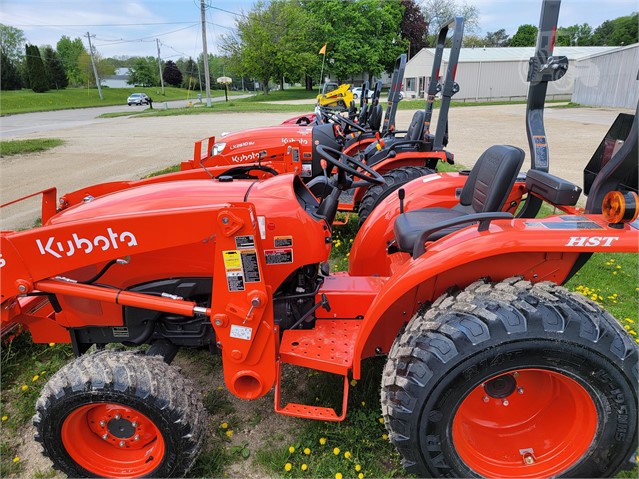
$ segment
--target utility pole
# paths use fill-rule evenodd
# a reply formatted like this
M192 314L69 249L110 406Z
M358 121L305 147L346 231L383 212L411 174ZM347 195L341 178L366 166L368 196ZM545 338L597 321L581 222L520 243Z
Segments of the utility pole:
M203 49L204 63L204 70L206 90L206 97L207 107L211 107L210 79L209 70L207 45L206 34L205 4L205 0L201 0L201 14L202 36Z
M164 84L162 69L161 65L160 48L160 44L159 39L156 38L157 46L158 58L159 76L160 74L161 88L162 94L164 97L165 93Z
M94 73L97 87L99 94L100 99L103 100L103 96L101 88L100 80L98 74L96 64L94 59L94 55L93 48L91 42L91 36L89 32L87 32L87 36L89 45L90 55L92 63Z

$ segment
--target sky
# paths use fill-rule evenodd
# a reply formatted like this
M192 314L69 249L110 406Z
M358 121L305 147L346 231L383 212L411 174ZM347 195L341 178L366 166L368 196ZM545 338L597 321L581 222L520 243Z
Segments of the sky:
M90 31L94 46L103 57L128 56L157 56L157 38L160 42L160 55L163 60L176 60L181 57L196 57L202 50L200 0L88 0L83 1L53 0L0 0L0 23L21 29L29 42L39 46L50 45L54 47L63 34L73 39L79 37L88 45L86 35ZM519 25L527 23L538 26L541 0L467 0L466 3L477 6L479 10L480 34L505 28L508 34L513 35ZM639 10L639 0L562 0L559 22L560 26L588 23L594 28L606 20L629 14ZM207 44L209 53L217 53L221 35L232 31L238 15L251 9L255 0L207 0Z

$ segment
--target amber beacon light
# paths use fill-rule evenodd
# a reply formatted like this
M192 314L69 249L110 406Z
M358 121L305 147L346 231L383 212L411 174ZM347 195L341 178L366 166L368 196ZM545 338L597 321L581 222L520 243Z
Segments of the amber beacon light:
M637 217L639 211L637 207L639 202L639 198L637 194L633 192L610 191L604 198L602 205L602 212L604 217L608 222L613 224L624 223L628 223L634 221Z

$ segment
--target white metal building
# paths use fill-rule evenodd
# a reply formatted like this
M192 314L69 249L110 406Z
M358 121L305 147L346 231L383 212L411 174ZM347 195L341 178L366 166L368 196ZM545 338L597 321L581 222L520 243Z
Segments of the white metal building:
M617 107L635 109L639 98L639 82L637 78L639 71L639 42L625 47L618 48L608 52L598 53L578 60L575 65L576 74L574 90L571 101L584 105L594 106Z
M523 99L527 96L528 86L527 78L529 59L534 55L535 47L504 47L500 48L482 47L477 48L461 48L455 81L460 85L460 91L452 98L456 100L482 101ZM554 54L558 56L566 56L569 61L568 71L562 79L548 84L548 99L561 98L570 99L573 90L575 78L575 62L581 59L618 49L618 47L555 47ZM435 49L423 49L407 63L403 86L407 98L423 97L429 84ZM440 73L440 80L445 74L450 50L445 48Z

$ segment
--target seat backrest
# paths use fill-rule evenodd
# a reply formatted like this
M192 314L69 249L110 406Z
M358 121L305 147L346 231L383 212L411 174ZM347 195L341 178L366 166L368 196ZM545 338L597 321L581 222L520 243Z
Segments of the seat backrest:
M469 213L494 212L501 210L522 166L525 155L524 151L517 147L505 145L495 145L487 149L480 157L471 171L469 177L462 190L460 197L460 203L455 208L463 210Z
M372 106L368 115L368 124L372 131L378 131L381 125L383 113L382 105L377 104Z
M366 103L361 106L358 117L358 123L361 125L365 125L367 122L369 114L368 109L368 103L367 105Z
M418 140L422 139L424 124L424 116L425 114L423 110L419 110L415 112L407 131L405 138L407 140Z

